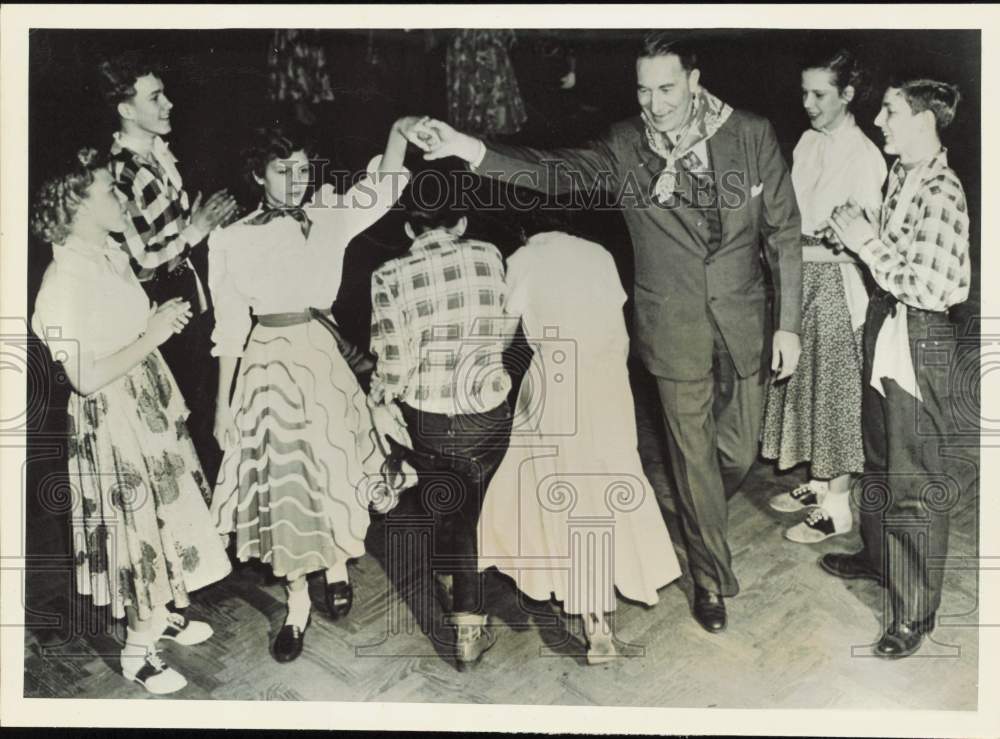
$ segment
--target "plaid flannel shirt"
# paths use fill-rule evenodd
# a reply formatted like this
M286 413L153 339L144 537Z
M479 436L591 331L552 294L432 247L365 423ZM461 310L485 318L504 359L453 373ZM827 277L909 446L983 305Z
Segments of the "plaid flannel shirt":
M111 170L119 196L126 208L128 216L126 232L112 236L134 261L133 268L142 282L152 279L158 268L184 258L188 247L193 246L204 238L205 234L189 224L191 212L187 195L165 144L159 145L165 156L170 156L171 174L153 155L143 160L116 135L111 151Z
M388 403L398 398L419 411L452 415L471 415L491 411L506 399L512 383L502 363L502 352L510 343L519 319L505 315L506 287L504 282L505 270L500 252L492 244L473 240L460 240L440 229L424 233L414 241L408 254L384 264L372 277L372 305L371 348L378 360L371 384L371 401Z
M971 278L969 247L969 220L964 191L955 173L947 165L947 151L943 149L927 165L908 173L897 159L890 173L886 197L882 207L880 238L868 241L857 253L869 268L876 283L906 305L925 310L941 312L967 299ZM906 176L920 177L915 196L907 204L900 201ZM904 219L892 218L898 206L907 208Z

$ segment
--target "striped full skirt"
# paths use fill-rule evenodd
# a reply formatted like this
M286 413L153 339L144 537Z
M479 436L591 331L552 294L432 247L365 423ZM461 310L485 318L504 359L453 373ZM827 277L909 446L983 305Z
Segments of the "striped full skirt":
M242 359L232 403L240 441L226 449L211 508L220 533L236 531L236 557L243 562L253 558L270 565L275 575L292 579L362 555L370 519L368 507L384 458L379 449L364 394L329 332L314 320L290 326L272 327L258 324L253 331Z

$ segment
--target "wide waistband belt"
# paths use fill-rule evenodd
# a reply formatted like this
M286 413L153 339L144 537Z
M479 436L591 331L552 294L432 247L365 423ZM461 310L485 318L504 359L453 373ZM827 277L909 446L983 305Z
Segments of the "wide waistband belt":
M333 321L332 311L329 309L310 308L303 311L295 312L275 313L258 315L257 319L260 325L267 327L286 327L306 323L321 317Z

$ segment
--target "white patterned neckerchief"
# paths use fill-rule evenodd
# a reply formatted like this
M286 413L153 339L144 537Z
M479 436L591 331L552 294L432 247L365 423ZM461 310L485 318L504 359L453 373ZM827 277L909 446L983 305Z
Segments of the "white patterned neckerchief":
M711 138L726 121L733 111L732 107L721 101L702 87L694 96L691 111L687 121L678 132L676 145L672 142L667 133L661 132L655 129L645 111L642 112L647 142L654 153L665 160L665 166L656 178L654 191L657 202L664 203L672 197L677 179L677 163L683 159L687 169L694 170L704 167L707 163L702 162L692 150L696 145Z

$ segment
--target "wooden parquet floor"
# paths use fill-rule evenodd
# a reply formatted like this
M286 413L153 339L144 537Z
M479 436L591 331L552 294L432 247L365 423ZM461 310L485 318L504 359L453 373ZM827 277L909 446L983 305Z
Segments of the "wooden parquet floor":
M524 600L509 580L494 574L487 579L487 599L500 638L475 672L458 673L448 655L447 628L418 560L389 556L386 543L410 510L405 502L390 517L374 522L368 536L369 553L352 567L356 605L347 620L332 623L324 616L320 581L312 582L314 609L302 657L282 666L269 656L268 645L284 620L283 590L262 567L240 564L228 579L196 593L188 615L211 622L216 632L211 641L193 648L164 645L165 654L190 682L177 697L188 699L315 700L758 708L822 708L972 710L978 703L977 573L974 564L978 533L977 450L972 442L955 453L964 460L962 497L953 516L950 553L957 563L946 572L944 602L937 631L916 657L890 663L867 656L870 643L878 638L884 605L882 589L867 581L840 581L823 574L816 562L821 553L857 549L858 531L811 547L786 542L781 531L796 519L772 513L765 502L776 490L798 483L800 475L776 476L770 466L758 464L742 491L731 501L729 537L743 593L728 601L730 626L722 636L705 633L689 615L690 584L684 579L661 590L659 603L651 608L620 600L613 624L624 657L602 666L587 666L577 622L563 619L556 605ZM101 614L74 595L68 574L37 571L29 577L30 622L75 608L75 629L34 627L26 630L25 697L151 698L118 674L115 626L98 622ZM661 451L660 425L641 387L636 393L643 460L661 501L676 544L680 540Z

